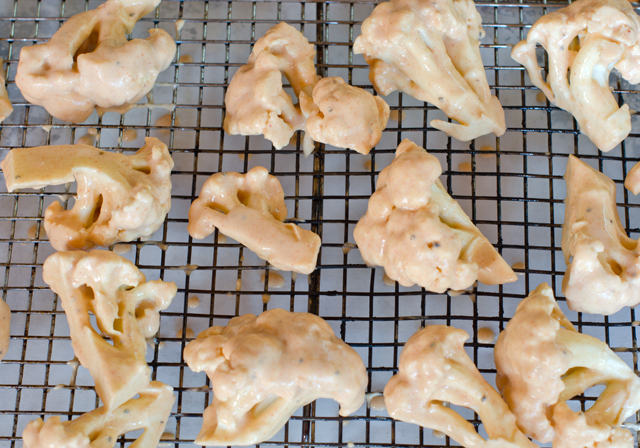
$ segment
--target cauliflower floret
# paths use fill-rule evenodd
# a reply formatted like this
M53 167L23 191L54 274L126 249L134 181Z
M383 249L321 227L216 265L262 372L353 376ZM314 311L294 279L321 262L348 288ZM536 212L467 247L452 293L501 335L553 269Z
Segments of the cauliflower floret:
M514 417L496 390L486 382L464 350L464 342L469 337L464 331L441 325L433 325L424 328L410 337L400 354L398 373L390 379L384 390L385 405L390 417L440 431L465 447L511 447L532 448L536 446L517 428ZM473 425L442 402L469 408L478 414L489 437L486 441L476 432Z
M293 313L278 308L262 313L259 317L249 314L231 319L226 327L213 326L201 334L184 349L184 358L189 368L197 372L205 371L210 379L214 396L212 403L204 412L202 429L195 440L195 444L220 446L233 445L253 445L269 439L282 427L297 409L319 398L332 398L340 404L340 416L351 415L363 404L368 380L364 364L356 352L336 336L330 326L320 317L306 313Z
M146 387L150 380L150 369L145 360L147 340L159 330L159 311L168 308L177 291L176 283L157 280L147 282L144 276L133 263L109 251L94 250L88 253L81 251L58 252L48 257L43 266L43 279L60 298L69 324L72 346L82 366L88 369L94 380L97 393L109 411L116 408ZM91 326L90 313L95 315L99 330L113 342L108 342Z
M8 96L8 93L5 86L6 79L4 74L4 70L3 68L4 62L2 58L0 58L0 123L2 123L6 117L7 117L13 112L13 108Z
M170 173L174 164L165 144L155 138L146 138L146 143L138 152L131 156L103 151L87 145L68 145L12 149L0 166L3 170L8 190L12 191L19 188L41 188L48 185L58 185L77 180L77 197L72 210L64 210L59 202L53 202L47 209L45 215L45 229L53 247L57 250L85 250L152 235L162 224L171 206L171 182Z
M127 40L137 21L157 7L161 0L110 0L93 10L81 13L69 18L47 43L22 48L15 81L24 97L31 103L41 105L53 116L59 119L75 123L81 123L90 116L96 106L107 108L136 102L151 90L159 73L168 67L176 52L176 44L167 32L159 28L149 30L150 38Z
M635 195L640 194L640 162L637 162L628 173L625 179L624 186Z
M223 172L212 175L203 185L199 198L192 203L189 212L188 232L193 238L202 239L213 233L216 227L225 235L236 240L278 269L309 274L315 269L321 241L319 236L292 223L283 223L287 215L287 208L284 201L284 193L279 181L263 167L255 167L246 174L231 172Z
M640 26L640 19L627 0L578 0L563 9L544 15L532 27L526 38L513 48L512 58L526 68L532 83L544 92L548 99L557 106L573 114L584 134L603 152L610 151L628 135L631 129L630 111L626 104L619 108L616 100L609 89L609 74L614 67L631 85L640 82L640 45L638 41L638 30ZM549 66L547 83L543 79L536 55L536 44L540 44L548 54Z
M131 399L117 408L110 411L107 407L101 407L85 414L74 420L61 422L59 416L51 417L45 422L40 418L27 424L22 434L24 448L113 448L118 442L119 436L126 433L143 429L144 431L130 446L137 448L156 448L163 432L175 398L171 387L162 383L153 381L141 392L139 398Z
M555 432L552 446L555 448L634 448L634 442L631 434L628 430L617 427L613 428L605 424L593 425L589 425L583 412L577 413L572 411L565 402L560 402L554 406L552 419Z
M446 191L438 179L441 172L439 160L407 139L397 148L395 160L380 173L376 191L370 198L367 213L360 219L354 231L354 237L364 261L370 266L383 266L388 276L404 286L411 286L416 283L430 291L442 293L448 289L464 289L472 285L477 279L486 284L500 284L517 280L514 272Z
M573 448L590 447L589 443L581 444L579 437L585 437L585 442L603 441L609 438L619 446L628 446L621 442L627 437L614 428L640 409L640 380L629 366L613 353L607 344L591 336L578 333L559 308L548 285L543 283L518 305L516 312L496 342L494 354L497 371L496 384L516 417L518 425L523 432L542 442L554 441L554 447L569 446ZM563 403L597 385L604 385L605 389L593 405L581 416L574 413ZM595 436L588 438L587 430Z
M355 54L363 54L370 68L369 77L377 92L385 96L398 89L422 101L430 102L460 124L435 119L429 124L459 140L466 141L492 132L499 136L506 131L504 112L498 99L491 95L480 54L478 38L484 37L481 19L472 0L393 0L378 5L362 25L362 34L356 39L353 49Z
M632 239L627 236L618 215L615 198L615 183L571 154L565 176L567 187L567 195L565 201L565 216L561 244L567 265L567 269L563 281L563 293L571 310L607 315L615 313L625 306L636 306L640 301L640 254L638 254L638 241Z
M226 113L223 126L226 132L232 135L263 135L271 141L276 149L280 149L288 144L295 131L304 129L305 120L299 108L293 105L291 97L282 89L282 75L286 76L297 97L303 91L311 97L314 86L318 80L314 63L315 49L300 32L288 24L282 22L272 28L256 42L246 65L240 68L231 80L225 98ZM310 153L313 149L313 141L308 137L304 138L305 153Z
M337 77L323 78L314 86L312 99L303 92L300 97L300 104L303 114L307 119L305 128L308 134L313 140L342 148L350 148L362 154L368 154L373 147L379 142L390 115L390 110L388 105L381 97L372 95L365 90L348 85L342 78Z

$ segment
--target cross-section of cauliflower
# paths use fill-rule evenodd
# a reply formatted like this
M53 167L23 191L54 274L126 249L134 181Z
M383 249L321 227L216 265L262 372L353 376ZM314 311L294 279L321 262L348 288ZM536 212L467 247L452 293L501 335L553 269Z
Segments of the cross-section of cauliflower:
M306 313L295 313L280 309L274 309L257 316L249 314L231 319L226 327L214 326L199 334L184 350L184 358L190 368L197 372L205 371L210 379L214 397L212 403L204 412L202 429L196 439L195 444L217 446L258 444L273 437L297 409L319 398L332 398L340 404L340 416L351 415L363 404L368 380L365 367L359 355L335 335L328 323L318 316Z
M640 19L627 0L578 0L563 9L544 15L530 28L527 38L513 47L512 58L526 68L532 83L544 92L548 99L557 106L573 114L584 134L603 152L610 151L628 135L631 129L630 111L626 104L619 108L616 100L609 89L609 76L612 69L616 68L623 78L632 84L640 83L640 45L638 38ZM536 44L540 45L548 52L549 67L546 83L543 78L536 54Z
M12 149L1 165L9 192L20 188L41 188L48 185L58 185L77 180L77 194L75 204L71 210L64 210L59 202L53 202L47 209L45 215L45 229L53 247L57 250L87 250L99 246L108 246L118 242L128 242L140 237L149 237L161 226L171 206L171 170L174 164L165 144L156 138L146 138L146 143L140 150L131 156L103 151L83 144Z
M90 252L77 251L57 252L46 259L43 269L43 279L60 298L68 321L73 349L82 366L88 369L94 380L97 393L108 410L113 410L149 385L151 371L145 360L147 340L158 332L160 322L159 311L168 308L177 291L176 283L157 280L147 282L144 276L133 263L109 251L94 250ZM95 315L99 331L111 339L111 344L91 326L90 313Z
M524 433L542 442L553 442L554 447L567 447L571 448L617 446L633 446L623 442L631 438L618 426L640 408L640 380L631 368L623 361L603 342L591 336L578 333L557 305L550 287L544 282L518 305L516 312L496 342L494 353L497 375L496 384L516 417L518 425ZM597 385L606 386L595 402L583 415L571 411L565 402Z
M96 107L109 108L137 102L151 90L159 73L168 67L176 52L176 44L167 32L159 28L149 30L150 38L127 40L137 21L157 7L161 0L109 0L96 9L78 14L67 20L47 43L22 48L16 76L16 83L24 97L31 103L41 105L53 116L64 121L79 123L88 118Z
M499 136L506 131L504 112L498 99L491 95L479 49L479 38L484 36L481 19L472 0L392 0L378 5L362 25L362 34L356 39L353 49L355 54L363 54L369 66L369 77L377 92L385 96L396 90L406 93L422 101L430 102L459 123L433 120L430 125L459 140L466 141L492 132Z
M236 240L278 269L309 274L315 269L321 241L319 236L292 223L283 223L287 215L287 208L284 201L284 193L279 181L263 167L255 167L246 174L231 172L223 172L212 175L203 185L199 198L192 203L189 212L188 232L193 238L202 239L213 233L216 228L225 235Z
M282 84L282 74L287 78L296 96L303 92L310 96L318 79L314 63L315 49L300 32L288 24L282 22L272 28L256 42L246 65L240 68L231 80L225 98L226 113L223 126L226 132L233 135L263 135L272 142L276 149L280 149L288 144L295 131L304 129L305 120L298 106L294 106L291 98L284 90ZM308 137L304 138L305 152L313 151L313 141Z
M517 280L515 273L473 223L458 204L446 191L438 179L442 171L439 160L406 138L397 148L395 160L380 173L376 191L370 198L366 214L360 219L354 231L354 237L364 261L368 266L383 266L388 276L404 286L419 285L430 291L442 293L448 289L465 289L478 280L486 284L500 284Z
M516 426L515 418L497 391L486 382L464 350L464 342L469 337L464 331L442 325L432 325L420 330L409 338L400 355L397 374L390 379L384 390L384 402L389 415L395 419L443 432L461 445L468 448L533 448L537 447ZM453 410L446 406L444 402L472 409L478 415L490 440L483 439L475 430L474 426Z
M569 159L565 176L567 187L567 195L565 201L565 216L561 244L567 266L563 282L563 293L571 310L607 315L613 314L625 306L636 306L640 301L640 255L638 251L638 242L628 237L620 220L616 206L614 182L603 174L571 155Z
M131 399L121 405L117 409L110 410L103 406L85 414L74 420L61 422L59 416L51 417L45 421L40 418L27 424L22 434L24 448L113 448L118 442L121 435L134 431L145 430L130 446L134 448L156 448L163 432L175 398L171 387L162 383L153 381L141 392L138 398Z
M2 58L0 58L0 123L2 123L6 117L7 117L12 113L13 109L11 102L8 96L8 93L5 86L6 78L5 78L3 66L4 66L4 62Z
M312 99L303 92L300 96L300 104L302 112L306 118L306 131L313 140L342 148L350 148L362 154L368 154L373 147L379 142L390 115L389 105L380 96L374 96L362 89L351 86L340 77L329 77L321 80L314 86Z

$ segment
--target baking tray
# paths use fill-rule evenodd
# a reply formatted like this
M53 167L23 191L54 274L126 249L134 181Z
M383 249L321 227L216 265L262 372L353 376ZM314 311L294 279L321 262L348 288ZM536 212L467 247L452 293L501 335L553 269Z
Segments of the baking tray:
M478 328L503 329L521 299L541 282L548 282L559 295L560 305L579 330L608 342L637 372L637 312L628 308L608 318L568 311L560 290L565 266L560 247L565 191L563 176L568 155L575 154L613 179L618 186L617 199L623 224L633 238L639 238L640 201L621 186L627 171L639 160L637 115L633 116L633 131L621 146L603 155L578 130L573 117L540 99L522 69L510 57L511 47L543 13L565 6L567 2L477 2L486 33L481 49L489 82L505 108L508 130L500 139L489 135L463 144L428 126L433 118L446 118L438 109L397 92L386 98L398 120L391 121L371 156L322 145L310 158L303 157L299 141L277 152L261 137L228 136L221 130L226 86L238 67L246 62L253 42L282 19L300 29L317 48L317 69L322 76L340 76L352 84L372 91L363 57L352 53L352 43L376 3L364 1L292 2L163 1L157 10L140 21L133 37L145 37L148 28L160 27L175 35L177 19L184 19L175 62L159 77L153 93L154 106L137 108L122 116L112 112L77 126L52 119L43 108L26 103L14 82L21 47L48 40L66 18L102 2L66 0L0 0L0 56L7 60L8 88L15 111L0 127L0 160L13 147L74 143L95 129L98 147L122 151L140 148L144 135L157 136L168 144L174 158L172 209L160 230L147 242L136 242L126 254L149 278L177 282L179 291L170 308L162 314L160 333L150 343L147 357L155 378L174 387L177 398L166 430L176 438L161 442L166 446L191 446L201 424L202 411L212 398L205 375L192 373L181 359L188 327L197 333L214 324L225 324L231 317L277 307L318 314L330 323L338 335L358 351L367 366L371 392L381 391L396 369L398 355L407 338L425 324L445 324L464 329L470 336L466 349L485 377L494 384L493 345L477 342ZM443 184L511 265L522 261L518 282L502 286L478 285L471 294L455 296L384 284L382 269L365 267L351 235L375 187L376 174L392 161L398 142L407 137L438 157L443 167ZM59 199L72 206L75 184L9 193L0 181L0 291L12 310L10 351L0 364L0 446L21 446L20 434L29 420L56 415L71 419L99 405L88 371L74 368L67 321L58 299L42 281L42 262L53 252L43 230L43 212L50 203ZM317 270L309 276L280 273L286 281L282 288L269 288L264 276L266 264L236 242L213 235L203 240L191 240L186 230L188 209L207 176L219 171L245 171L260 164L282 181L291 220L323 237ZM336 447L347 445L379 447L447 446L456 444L417 426L391 420L385 412L362 408L350 417L338 417L338 404L326 399L302 408L267 445ZM639 109L639 93L614 74L610 81L617 99ZM589 407L599 388L570 403L575 409ZM474 412L459 408L460 413L483 430ZM160 127L155 121L170 112L171 127ZM197 296L201 305L190 309L186 299ZM488 144L497 149L493 154L479 150ZM132 442L135 432L122 439L122 446ZM125 130L138 132L133 142Z

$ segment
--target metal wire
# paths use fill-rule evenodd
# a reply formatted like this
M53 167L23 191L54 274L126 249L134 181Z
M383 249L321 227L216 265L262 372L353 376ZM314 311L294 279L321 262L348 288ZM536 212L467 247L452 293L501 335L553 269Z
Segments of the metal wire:
M281 19L301 29L317 49L317 67L321 76L342 76L350 83L371 90L364 60L351 49L361 23L376 5L368 1L266 2L163 1L157 11L141 20L133 35L143 37L147 28L160 27L173 33L177 18L186 22L177 39L177 61L186 54L193 58L176 62L161 75L154 90L154 102L172 104L170 128L161 128L155 121L168 111L143 108L121 115L92 116L84 125L71 125L57 121L22 98L14 82L20 47L46 41L66 18L101 2L62 0L6 0L0 3L0 55L5 57L14 112L0 127L0 151L4 154L13 147L73 143L93 128L97 130L96 146L121 150L140 147L143 135L158 136L167 142L176 162L173 177L173 207L162 228L149 241L133 244L134 251L124 254L151 278L177 282L180 292L169 309L162 313L161 330L149 346L148 359L154 378L172 385L178 397L167 428L176 438L162 442L168 446L190 445L199 429L203 409L212 398L203 374L192 374L181 359L189 328L197 332L238 315L278 307L319 314L362 355L368 368L371 391L380 391L396 370L398 354L407 338L425 324L443 323L465 329L469 333L468 352L486 378L493 382L492 344L477 342L478 328L503 329L519 301L544 280L559 294L565 266L559 245L563 218L564 170L569 153L578 155L617 181L621 219L633 238L638 238L639 201L621 187L628 170L638 160L637 127L621 147L603 155L580 134L572 117L538 98L522 68L510 60L510 49L541 14L567 3L557 2L477 2L487 34L481 44L489 82L506 109L508 130L502 138L485 137L469 143L456 142L428 125L432 119L443 116L436 108L395 92L386 99L398 115L385 131L382 140L370 157L321 145L307 160L302 155L300 141L277 152L260 137L232 137L222 132L224 92L236 68L244 64L254 41ZM446 187L510 263L525 262L518 283L498 287L479 285L469 294L456 297L384 284L383 270L366 268L356 249L351 250L353 229L375 187L376 174L391 161L398 142L408 137L441 159ZM1 297L12 307L11 350L0 365L0 444L21 447L20 435L28 420L55 415L73 418L99 405L89 374L81 367L75 381L69 381L73 368L66 363L73 358L66 319L57 298L42 281L42 262L53 252L44 234L43 212L52 201L60 199L71 206L73 185L12 193L0 190L0 268L4 274ZM186 233L187 209L207 177L218 171L246 171L257 164L266 167L283 182L290 217L323 238L317 271L308 276L281 273L287 282L282 289L269 288L270 271L252 252L218 235L194 242ZM336 404L323 400L303 408L268 445L361 446L387 447L450 446L451 441L416 426L393 421L385 413L364 408L350 417L338 417ZM570 312L561 297L561 306L580 331L597 336L611 345L637 371L636 313L632 308L606 318ZM616 77L613 90L620 104L626 100L633 109L639 93ZM584 409L594 398L593 392L575 402ZM189 309L187 298L199 297L201 306ZM480 427L477 415L460 410L465 417ZM140 136L127 143L127 129L135 129ZM479 150L484 145L494 146L495 154ZM130 434L121 441L123 445L136 438Z

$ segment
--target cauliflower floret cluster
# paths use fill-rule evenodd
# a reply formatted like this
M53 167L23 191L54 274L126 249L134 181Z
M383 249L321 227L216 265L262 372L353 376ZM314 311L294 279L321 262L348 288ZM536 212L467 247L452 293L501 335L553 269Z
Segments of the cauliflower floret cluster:
M390 416L396 419L440 431L465 447L491 447L532 448L537 447L517 428L514 416L496 390L489 385L465 352L464 342L469 337L464 331L441 325L432 325L424 328L409 338L400 355L397 374L390 379L384 390L384 401ZM485 440L477 433L472 424L444 404L445 402L472 409L478 415L490 440Z
M460 290L470 287L477 279L486 284L499 284L515 281L517 277L514 272L453 199L448 194L438 179L442 171L438 159L408 140L404 140L397 149L394 161L379 174L376 191L370 198L366 214L360 219L354 231L354 237L364 261L371 266L383 266L388 276L404 286L420 285L430 291L442 293L448 289Z
M108 411L117 408L149 385L151 371L146 362L145 357L147 344L146 339L156 334L159 328L159 311L168 308L177 291L176 283L159 281L146 281L145 277L133 263L109 251L95 250L87 253L82 251L58 252L46 259L43 269L43 279L60 298L69 324L72 346L82 366L88 369L94 380L97 393ZM91 326L90 313L95 315L98 327L113 343L108 342Z
M603 342L593 337L578 333L557 305L550 287L544 282L519 304L515 314L499 337L495 346L494 354L497 373L496 384L516 417L519 428L526 434L542 442L553 442L553 447L594 447L603 448L609 446L632 447L631 438L627 430L617 427L640 408L640 380L631 368L624 362ZM566 401L597 385L606 386L595 402L584 414L575 413L566 405Z
M300 32L288 24L281 22L269 30L255 45L246 65L240 68L231 81L225 97L226 113L223 128L231 135L262 135L273 143L276 150L288 145L296 130L307 130L302 144L305 155L309 155L313 150L315 141L352 149L366 155L378 142L389 118L389 107L381 98L375 97L366 91L346 84L341 78L333 77L319 81L314 64L315 49ZM282 87L282 74L286 77L300 103L296 106Z
M526 68L532 83L542 91L552 103L573 114L583 134L587 135L600 150L606 152L618 145L631 131L630 111L626 104L620 107L609 89L609 74L614 67L631 85L640 82L640 45L638 38L640 19L629 2L625 0L578 0L565 8L542 16L530 29L527 38L513 48L512 57ZM541 44L548 54L549 66L547 81L543 80L536 54L536 44Z
M72 210L64 210L60 202L53 202L47 209L45 215L45 229L53 247L57 250L85 250L152 235L162 224L171 206L171 183L170 174L174 164L165 144L156 138L147 138L144 146L136 153L130 156L103 151L87 145L72 145L20 148L13 149L1 164L9 192L19 188L41 188L48 185L58 185L77 180L77 196Z
M159 28L150 29L150 38L127 40L137 21L157 7L161 0L110 0L93 10L78 14L67 20L47 43L22 48L16 76L16 83L24 97L31 103L43 106L52 116L68 122L79 123L87 119L96 107L108 108L137 102L151 90L159 73L168 67L176 52L176 45L168 33Z
M0 58L0 124L13 112L13 108L8 96L8 93L5 86L6 79L4 74L4 70L3 68L4 62L2 58Z
M615 313L625 306L634 306L640 303L640 255L638 251L638 242L628 237L618 215L615 197L616 184L610 179L572 155L570 155L565 176L567 187L567 195L565 201L565 217L562 236L562 248L567 264L567 268L563 282L563 293L571 310L608 315Z
M225 235L236 240L278 269L309 274L315 269L321 241L319 236L292 223L283 223L287 215L287 208L284 201L284 194L280 182L263 167L255 167L246 174L223 172L212 175L203 186L199 197L190 206L188 232L193 238L202 239L213 233L216 228Z
M24 448L113 448L119 440L120 436L129 432L140 430L145 430L131 445L135 448L156 448L163 432L175 398L171 387L159 382L151 382L144 390L140 391L140 396L129 400L118 407L110 411L104 406L87 413L74 420L62 422L58 416L51 417L45 422L40 418L27 424L22 434Z
M320 317L306 313L293 313L278 308L263 313L258 317L249 314L231 319L226 327L212 327L198 335L197 339L189 343L184 351L184 358L190 368L197 372L205 371L210 379L214 395L212 403L204 412L202 429L195 440L195 444L220 446L233 445L253 445L269 439L282 427L297 409L319 398L332 398L340 404L340 415L346 416L356 411L364 401L367 376L363 362L355 351L336 336L330 326Z
M433 104L459 123L451 123L441 120L433 120L430 125L459 140L466 141L492 132L499 136L506 131L504 112L498 99L491 95L480 53L478 39L484 36L481 19L472 0L392 0L378 5L362 25L362 34L356 39L353 49L355 54L363 54L369 66L369 78L378 93L385 96L396 90Z
M381 97L372 95L366 91L349 85L340 77L329 77L321 80L314 86L312 99L303 92L300 97L301 110L306 119L305 129L307 133L313 140L332 145L336 147L352 149L362 154L368 154L373 147L379 142L390 115L390 110L388 105Z

